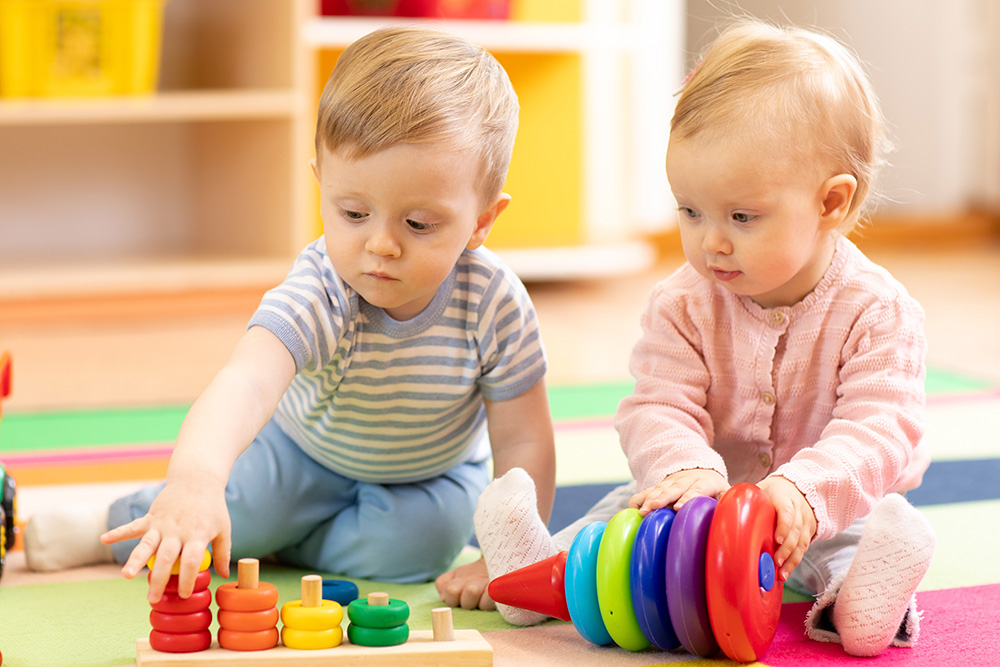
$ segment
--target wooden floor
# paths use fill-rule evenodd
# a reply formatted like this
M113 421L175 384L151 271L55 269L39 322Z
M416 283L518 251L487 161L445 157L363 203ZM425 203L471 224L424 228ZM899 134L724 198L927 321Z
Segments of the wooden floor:
M14 392L4 408L13 411L190 403L224 362L259 299L262 288L239 293L141 299L39 304L0 304L0 349L10 349L14 358ZM935 367L1000 380L1000 241L993 237L969 243L953 243L941 248L918 244L896 249L882 242L865 250L903 282L927 312L928 362ZM549 384L628 379L628 353L640 333L638 320L652 286L681 263L680 255L668 254L653 271L614 280L530 285L550 360Z

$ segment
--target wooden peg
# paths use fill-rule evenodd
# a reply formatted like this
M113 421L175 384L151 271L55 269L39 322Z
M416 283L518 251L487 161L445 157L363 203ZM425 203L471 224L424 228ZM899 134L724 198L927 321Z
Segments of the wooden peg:
M243 558L238 561L237 589L256 589L259 585L259 560L252 558Z
M453 624L452 611L450 607L439 607L431 610L432 618L432 627L433 639L435 642L446 641L454 641L454 628Z
M318 575L304 575L301 580L301 588L302 592L301 607L318 607L322 606L322 577Z
M389 604L389 595L384 592L373 592L368 594L368 604L371 606L385 606Z

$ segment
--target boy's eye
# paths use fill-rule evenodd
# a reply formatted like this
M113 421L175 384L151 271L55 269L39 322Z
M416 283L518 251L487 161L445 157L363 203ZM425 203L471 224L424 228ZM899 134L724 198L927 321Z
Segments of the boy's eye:
M751 222L756 216L747 213L741 212L733 212L732 218L736 223L745 224Z
M364 218L366 214L356 211L348 210L344 209L343 212L344 217L350 220L360 220Z
M432 231L435 227L435 225L421 222L407 218L406 223L412 230L419 232L427 232Z
M686 218L690 219L694 219L698 217L698 213L694 210L690 208L686 207L681 207L677 210L679 210L680 215Z

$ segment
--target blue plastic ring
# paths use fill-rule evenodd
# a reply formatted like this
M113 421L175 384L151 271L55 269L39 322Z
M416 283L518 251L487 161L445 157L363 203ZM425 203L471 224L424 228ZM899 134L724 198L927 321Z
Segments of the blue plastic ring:
M675 516L674 509L662 508L650 513L644 518L637 531L632 555L630 581L633 604L637 621L644 635L653 645L662 650L673 650L681 645L670 621L666 585L666 557L669 535Z
M567 605L573 625L583 638L596 645L607 645L613 641L605 626L598 602L596 580L598 550L607 524L603 521L587 525L577 536L569 549L564 582Z

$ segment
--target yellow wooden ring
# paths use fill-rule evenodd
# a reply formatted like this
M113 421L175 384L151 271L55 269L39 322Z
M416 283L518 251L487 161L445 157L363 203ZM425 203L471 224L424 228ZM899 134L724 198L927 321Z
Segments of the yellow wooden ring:
M302 630L284 626L281 631L282 642L285 646L293 649L310 650L332 648L340 645L343 639L343 630L340 626L324 630Z
M203 556L201 564L198 571L201 572L205 571L211 566L212 560L211 552L207 549ZM178 575L180 571L181 562L179 558L174 563L170 573L172 575ZM146 566L151 570L153 569L156 559L155 553L149 560Z
M343 619L343 607L335 601L323 600L320 607L302 607L302 600L295 600L284 604L281 609L281 621L286 626L301 630L326 630L340 625Z

